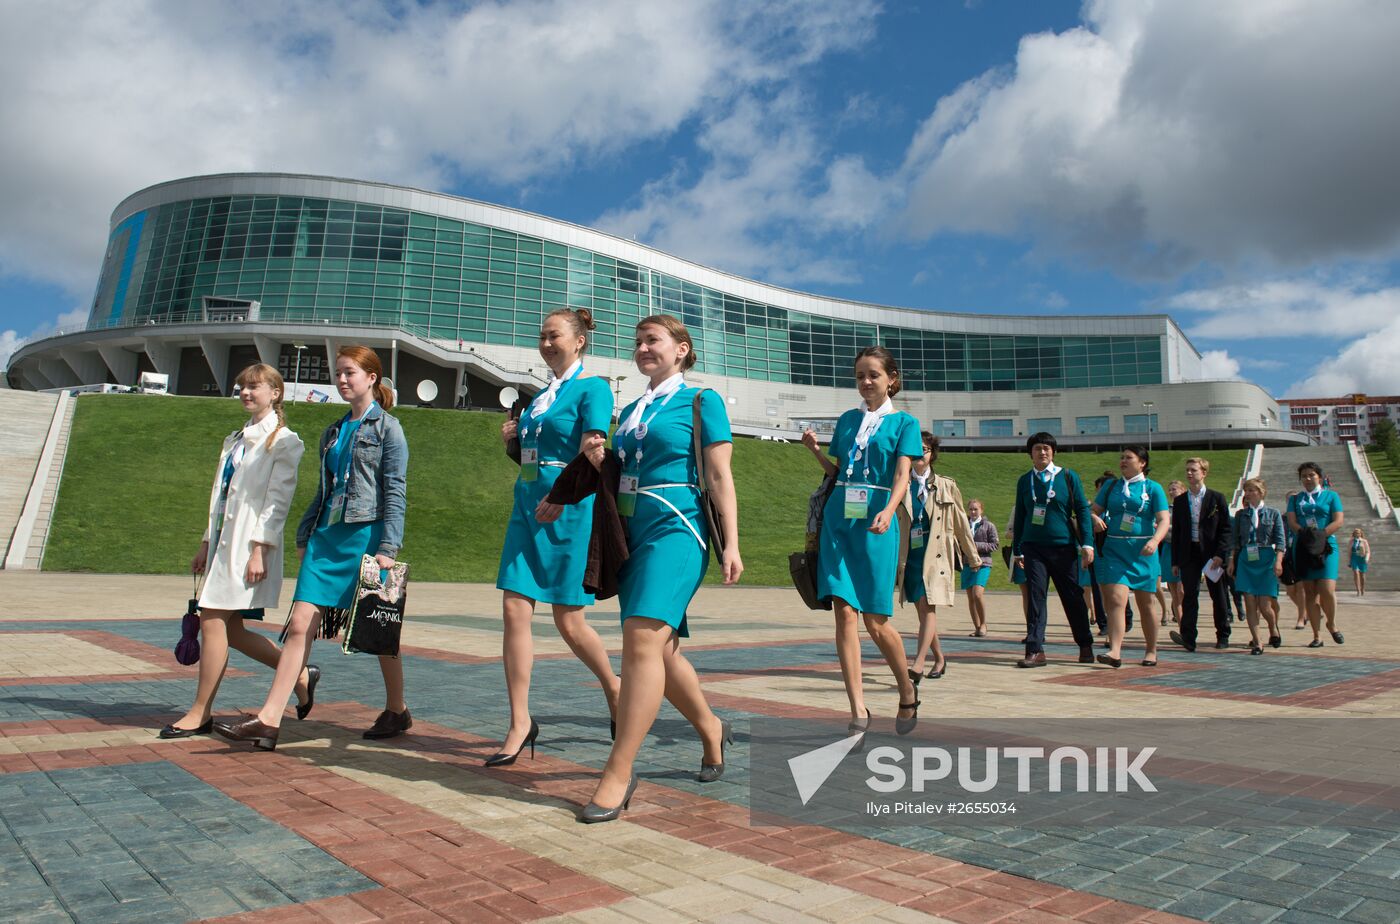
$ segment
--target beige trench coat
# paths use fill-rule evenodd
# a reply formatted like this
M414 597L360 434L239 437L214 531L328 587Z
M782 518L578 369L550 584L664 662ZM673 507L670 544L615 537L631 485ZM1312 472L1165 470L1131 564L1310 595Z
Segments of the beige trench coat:
M258 424L250 425L226 438L214 474L204 541L212 540L222 475L228 457L241 443L245 446L242 460L231 479L223 527L217 547L210 546L206 567L206 579L198 603L203 608L230 610L277 607L283 578L283 532L297 482L297 470L305 448L297 434L284 427L278 431L270 449L265 445L277 424L276 414L269 414ZM271 546L263 552L267 576L256 584L247 584L244 577L254 542Z
M929 531L924 558L923 581L928 602L935 606L953 605L956 593L956 578L955 561L959 551L964 561L980 561L972 535L961 493L955 480L935 473L930 475L928 492L925 498L925 507L929 515ZM902 534L896 584L901 605L908 603L904 594L904 573L909 553L910 531L912 520L912 493L907 493L897 513Z

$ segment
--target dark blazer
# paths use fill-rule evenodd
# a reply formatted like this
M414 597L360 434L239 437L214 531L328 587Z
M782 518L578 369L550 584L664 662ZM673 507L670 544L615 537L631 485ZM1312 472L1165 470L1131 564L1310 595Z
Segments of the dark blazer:
M551 503L570 505L596 493L583 585L584 590L601 600L617 596L620 569L629 556L627 526L618 513L616 496L621 470L621 463L612 452L606 452L601 472L581 453L560 473L546 499Z
M1224 562L1228 560L1231 526L1231 518L1225 498L1220 492L1207 488L1202 500L1199 545L1191 542L1192 522L1189 491L1177 497L1173 503L1171 515L1172 564L1180 569L1199 564L1217 556Z

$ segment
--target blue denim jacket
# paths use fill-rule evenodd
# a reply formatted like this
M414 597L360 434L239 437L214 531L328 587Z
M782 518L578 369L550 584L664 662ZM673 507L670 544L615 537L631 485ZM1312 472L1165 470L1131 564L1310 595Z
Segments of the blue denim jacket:
M1261 505L1258 530L1255 535L1256 543L1263 547L1272 547L1277 550L1285 550L1286 540L1283 514L1275 508ZM1244 548L1247 543L1249 529L1252 524L1252 516L1249 506L1244 506L1233 517L1231 533L1231 552L1237 554Z
M376 404L367 413L354 439L353 456L348 479L344 523L365 523L382 520L384 524L378 553L395 558L402 544L406 502L406 475L408 463L408 448L400 423ZM296 544L300 548L305 547L319 520L327 492L325 473L325 456L337 439L340 423L336 422L324 430L320 440L320 480L318 489L302 518L297 530Z

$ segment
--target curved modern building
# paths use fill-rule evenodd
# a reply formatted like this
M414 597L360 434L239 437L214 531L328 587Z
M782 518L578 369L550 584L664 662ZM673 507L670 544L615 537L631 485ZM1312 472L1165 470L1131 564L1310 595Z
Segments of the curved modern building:
M22 345L6 371L12 387L43 389L107 383L130 385L146 370L168 374L172 393L227 395L240 368L259 360L278 366L291 383L326 386L337 343L360 342L377 348L406 402L425 381L436 385L435 406L494 406L505 384L533 392L546 382L535 344L542 315L559 306L589 307L597 320L589 370L613 378L620 402L639 394L643 385L629 359L633 327L645 315L664 312L679 316L695 335L699 362L693 377L724 394L738 432L794 436L807 424L823 429L855 402L850 366L858 348L880 342L895 351L906 379L900 403L953 446L1012 447L1036 430L1054 431L1068 444L1109 444L1149 433L1158 445L1307 442L1280 425L1278 404L1258 386L1240 381L1201 381L1201 357L1170 317L1159 315L1050 317L961 314L892 308L806 294L729 275L602 232L501 206L386 184L302 175L230 174L174 180L138 191L116 207L88 324Z

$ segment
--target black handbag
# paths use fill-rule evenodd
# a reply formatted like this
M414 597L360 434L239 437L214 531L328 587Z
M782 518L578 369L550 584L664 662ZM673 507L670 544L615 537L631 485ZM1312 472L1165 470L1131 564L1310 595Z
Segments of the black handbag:
M833 610L833 604L829 598L824 600L818 597L817 578L819 567L819 540L825 505L835 486L835 475L827 475L809 499L809 510L806 546L803 551L791 553L789 557L790 577L804 604L811 610Z
M701 438L701 399L704 392L712 390L707 388L699 388L693 401L693 444L699 493L699 504L706 520L710 539L709 548L713 551L716 562L722 565L723 561L724 545L723 519L708 487Z
M342 651L347 654L354 652L394 657L399 655L401 633L406 601L406 587L408 576L408 564L399 562L382 574L376 558L370 555L364 555L353 600L343 634Z

